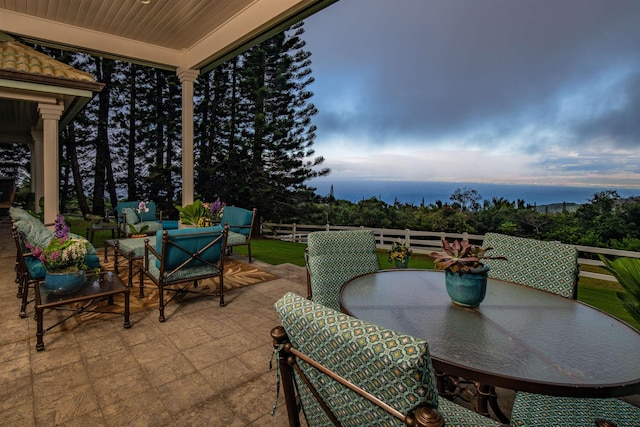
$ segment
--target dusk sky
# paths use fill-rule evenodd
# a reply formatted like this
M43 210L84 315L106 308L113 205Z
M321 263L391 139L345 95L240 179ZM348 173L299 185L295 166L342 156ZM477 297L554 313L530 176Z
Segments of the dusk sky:
M341 0L304 21L306 47L312 54L314 104L320 110L313 120L318 127L315 149L332 171L329 179L376 179L576 185L616 185L640 188L640 0Z

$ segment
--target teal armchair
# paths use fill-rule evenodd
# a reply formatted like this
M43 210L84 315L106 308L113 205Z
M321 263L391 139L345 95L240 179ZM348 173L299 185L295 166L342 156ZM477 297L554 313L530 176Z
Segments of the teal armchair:
M157 231L154 245L145 238L144 273L158 288L159 292L159 322L165 322L165 306L178 295L183 295L187 293L196 293L219 297L220 306L224 306L224 255L228 233L228 227L214 227L193 228ZM209 292L201 291L197 289L201 280L218 278L218 291ZM173 296L166 300L164 295L168 292L172 292Z
M221 224L229 226L229 232L227 244L227 253L231 253L232 249L236 246L247 245L249 262L252 262L251 247L251 236L256 214L256 208L249 210L233 206L225 206L223 212L221 219Z
M149 202L145 204L149 211L140 213L137 210L141 201L128 201L126 202L119 202L115 208L117 218L119 235L125 237L134 234L128 225L132 225L139 232L143 227L147 226L146 234L154 234L159 230L163 230L161 215L158 215L155 202Z

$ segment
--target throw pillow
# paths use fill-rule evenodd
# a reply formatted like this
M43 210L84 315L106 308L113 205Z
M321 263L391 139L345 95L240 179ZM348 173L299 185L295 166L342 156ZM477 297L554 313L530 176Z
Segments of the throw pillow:
M126 223L134 225L140 222L140 220L136 212L133 208L125 208L121 211L123 216L126 220Z

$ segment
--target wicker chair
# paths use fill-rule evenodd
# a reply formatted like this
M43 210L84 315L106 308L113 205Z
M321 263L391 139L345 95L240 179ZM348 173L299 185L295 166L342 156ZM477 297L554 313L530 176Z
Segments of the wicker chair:
M282 323L271 332L278 355L278 363L290 426L300 426L299 404L309 427L333 425L352 426L390 426L394 425L427 426L499 426L500 424L438 396L426 341L391 331L351 317L292 293L288 293L274 304Z
M371 230L350 230L348 231L325 231L309 233L305 256L307 271L307 284L308 298L335 310L340 310L339 297L340 288L346 282L359 275L377 271L380 269L379 261L376 253L376 238Z

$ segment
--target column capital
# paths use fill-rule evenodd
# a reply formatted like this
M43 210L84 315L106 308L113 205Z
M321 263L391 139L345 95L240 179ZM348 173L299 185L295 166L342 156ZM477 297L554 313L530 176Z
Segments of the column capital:
M56 104L38 103L38 110L42 119L59 120L64 110L64 106L62 105Z
M199 74L198 70L189 69L180 67L176 70L176 73L181 83L188 82L195 82L195 81Z

